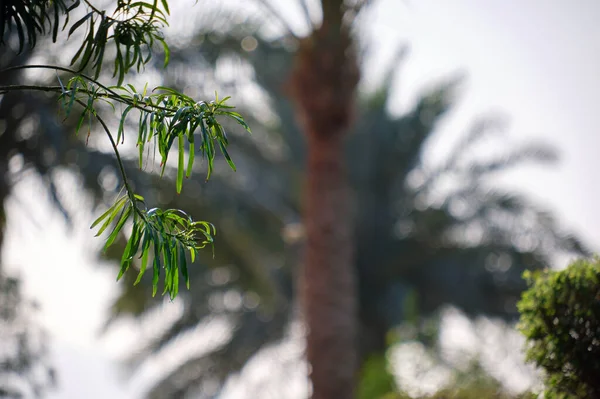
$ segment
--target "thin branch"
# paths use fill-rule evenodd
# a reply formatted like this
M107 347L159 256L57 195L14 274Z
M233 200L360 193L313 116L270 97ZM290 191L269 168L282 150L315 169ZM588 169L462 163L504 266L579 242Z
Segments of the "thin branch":
M120 95L95 79L85 74L72 69L63 67L50 65L37 64L35 65L22 65L10 67L0 70L0 75L4 74L5 72L9 72L14 70L31 69L48 69L52 70L65 72L80 76L102 88L108 92L116 96Z
M77 92L95 96L97 98L106 98L117 101L126 105L130 105L135 108L147 112L152 112L157 109L174 113L177 112L170 108L152 104L147 104L133 101L123 97L118 94L111 91L107 93L102 93L92 92L84 88L78 88ZM61 86L49 86L27 85L10 85L8 86L0 86L0 94L5 94L14 91L38 91L47 92L66 93Z
M130 105L147 112L151 112L148 109L134 102L124 98L118 93L103 84L97 80L87 75L68 68L49 65L18 65L0 70L0 75L14 70L29 69L47 69L60 71L70 73L74 75L79 76L95 84L111 95L101 96L102 97L107 97L121 102L125 104ZM28 90L51 91L55 90L44 90L45 88L54 86L39 86L31 85ZM152 105L152 109L157 109L174 112L172 109L156 105ZM11 90L9 88L18 86L1 86L0 90ZM21 87L27 87L25 84ZM86 90L82 90L83 92L87 92Z
M49 65L18 65L0 70L0 75L14 70L31 69L47 69L60 71L70 73L81 77L95 84L111 95L101 96L113 99L147 112L151 112L149 109L123 97L118 93L101 83L97 80L87 75L68 68ZM50 86L22 85L18 86L0 86L0 90L10 91L19 90L10 88L15 87L21 87L28 90L51 91L55 91L54 89L50 90L45 90ZM172 109L158 105L151 104L152 109L157 109L165 111L174 112ZM80 89L84 92L88 92L87 91ZM62 87L60 91L62 93Z
M139 209L136 205L137 201L135 198L134 193L129 184L128 179L126 175L124 164L118 150L117 145L113 138L107 125L101 117L95 112L93 112L94 117L98 120L106 134L110 142L116 157L118 165L124 184L126 190L129 198L135 210L142 219L147 222L145 215ZM77 99L75 101L83 107L87 108L87 104Z
M104 13L91 4L92 3L87 0L84 0L85 4L93 11L98 14L104 14Z

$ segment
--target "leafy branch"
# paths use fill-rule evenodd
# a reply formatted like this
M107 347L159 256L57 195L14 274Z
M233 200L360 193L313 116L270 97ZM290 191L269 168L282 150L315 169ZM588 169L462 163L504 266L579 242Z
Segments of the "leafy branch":
M37 68L48 69L70 73L72 77L65 83L57 76L59 86L16 85L0 87L0 94L16 91L31 90L56 92L67 119L73 111L76 103L81 109L76 126L77 135L87 119L89 137L93 119L100 123L113 148L124 184L125 193L119 197L111 207L92 223L91 228L98 228L97 237L113 226L104 246L104 250L111 246L130 219L132 227L121 261L121 267L117 280L129 269L138 253L141 265L135 284L139 282L146 271L149 257L153 255L153 296L157 291L161 269L165 270L163 294L167 293L174 299L179 290L179 278L180 272L189 288L189 278L187 264L187 252L192 263L198 250L213 244L216 229L210 222L195 221L183 211L174 209L164 210L156 208L148 209L143 197L135 193L129 184L118 148L125 140L127 119L134 111L139 114L136 145L139 150L139 167L142 168L145 150L151 143L161 156L161 177L164 173L171 149L176 139L178 150L176 188L177 194L182 191L184 176L189 177L194 166L196 147L207 161L207 181L213 171L217 145L233 171L236 167L226 149L229 143L225 130L216 118L224 116L232 118L249 132L249 127L238 112L226 103L229 98L219 99L210 102L198 101L175 90L160 86L149 91L147 85L140 91L130 84L123 86L105 86L92 77L67 68L43 65L29 65L6 69L2 71ZM106 123L98 114L96 104L99 100L105 102L115 110L115 102L125 106L121 113L116 140L112 135ZM188 155L185 163L186 147Z
M109 17L105 10L99 10L88 1L84 0L87 13L69 27L68 37L85 26L85 37L71 60L70 65L78 64L78 73L90 66L93 70L95 79L99 78L107 45L111 41L115 44L116 54L114 65L113 78L118 76L118 85L122 84L126 73L135 67L138 72L151 60L154 43L160 43L165 54L164 66L169 62L169 48L164 39L162 28L168 26L167 17L169 13L168 1L164 0L155 0L151 2L126 0L118 0L114 11ZM59 0L31 0L25 2L21 0L7 0L0 3L0 44L5 44L4 37L15 29L18 35L19 53L23 51L27 40L32 48L36 45L38 35L52 31L52 42L57 41L60 24L60 18L64 16L63 31L68 27L70 13L82 4L80 0L71 1Z

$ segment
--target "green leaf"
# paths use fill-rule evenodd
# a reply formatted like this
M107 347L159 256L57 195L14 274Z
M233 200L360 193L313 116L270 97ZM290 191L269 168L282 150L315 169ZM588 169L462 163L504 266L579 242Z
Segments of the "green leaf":
M90 229L91 229L98 225L102 220L108 216L119 203L124 201L127 197L122 197L106 211L94 221L90 227Z
M162 247L162 243L160 238L152 229L152 234L154 250L153 274L153 278L152 282L153 292L152 296L154 297L157 291L160 274L161 265L160 262L160 254Z
M159 38L158 40L162 45L165 57L163 67L165 68L167 67L170 60L170 49L166 42L163 39Z
M141 248L142 253L140 270L134 284L135 285L139 284L142 278L145 273L147 266L148 259L149 253L149 248L151 241L151 234L149 231L150 227L146 226L146 231L145 229L142 245L142 250Z
M85 119L85 117L88 111L86 107L81 114L77 124L76 127L75 134L78 135L80 129Z
M68 33L68 37L70 37L75 30L77 29L84 23L93 16L94 12L92 11L91 11L77 22L73 24Z
M239 114L231 112L229 112L225 114L232 118L245 129L248 133L251 133L251 129Z
M131 247L127 250L124 251L124 259L130 262L132 261L138 251L140 242L142 237L142 223L137 221L136 220L138 215L134 213L134 222L132 230L132 233L130 241L132 242Z
M203 121L202 120L200 124L202 133L203 140L202 147L203 153L206 157L208 165L207 168L207 175L206 180L209 179L212 172L214 159L214 149L212 141L208 134L208 132Z
M133 105L129 105L123 112L120 121L118 130L116 143L118 143L122 136L122 140L121 143L125 142L124 141L124 126L127 114L129 113L132 108L134 108Z
M80 79L75 79L72 88L70 88L70 98L67 109L66 110L66 116L68 117L71 111L76 97L77 91L77 87L79 80Z
M56 44L59 27L59 15L60 15L58 2L54 2L54 23L52 33L52 38L54 44L55 42Z
M190 284L188 271L187 266L187 262L185 254L185 250L183 244L179 243L179 266L186 283L186 287L189 291L190 287Z
M133 256L137 250L137 245L139 245L139 224L134 223L132 229L132 233L127 243L121 259L121 266L120 271L117 277L118 282L122 276L128 269L131 263Z
M179 195L182 189L184 170L184 134L179 134L178 139L178 165L176 185L176 190Z
M174 89L168 87L162 86L157 86L157 87L153 89L153 91L160 90L164 91L184 100L188 102L189 103L194 103L194 100L190 97L182 93L181 93Z
M80 62L79 70L83 70L87 65L91 56L93 51L94 41L94 20L93 17L90 21L89 33L85 40L87 43Z
M233 171L236 171L236 167L228 153L224 143L220 141L219 142L220 148L227 161L227 162Z
M190 134L188 138L189 142L189 151L187 168L186 172L186 176L188 179L191 175L193 167L195 155L195 151L194 136L193 132L190 132Z
M173 279L171 287L170 296L170 300L174 300L178 293L179 289L179 267L174 266L173 275ZM177 253L175 249L173 250L174 260L175 260L174 265L178 263L176 261L177 255Z
M108 217L95 236L97 237L102 234L105 230L110 224L112 222L119 211L124 205L127 198L126 195L119 200L110 208L95 221L90 228L93 228L108 216Z
M168 1L166 0L161 0L162 5L165 10L167 14L171 14L170 13L168 5Z
M117 224L111 233L106 242L103 250L106 251L114 241L131 213L132 209L131 205L128 203L126 207L124 208L120 218Z

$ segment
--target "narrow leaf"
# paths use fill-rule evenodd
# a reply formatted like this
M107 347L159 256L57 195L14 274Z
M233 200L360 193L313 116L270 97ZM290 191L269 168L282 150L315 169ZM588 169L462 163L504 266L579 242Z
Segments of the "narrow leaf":
M236 167L228 153L226 148L223 142L219 141L219 143L221 150L227 161L227 162L233 171L236 171Z
M179 266L186 283L186 287L189 291L190 287L190 283L188 271L187 266L187 260L185 254L185 250L183 246L180 242L179 247Z
M184 134L179 134L178 139L178 168L177 173L176 190L178 194L181 193L183 181L184 169Z
M148 259L149 253L149 248L151 240L150 238L151 234L146 229L144 236L142 244L142 254L140 270L134 284L135 285L139 284L142 278L145 273L147 266ZM151 229L148 226L147 229Z
M108 238L103 250L106 251L115 240L126 221L131 213L132 209L131 205L128 203L126 207L124 209L120 219Z
M186 173L186 177L189 178L191 175L193 167L195 155L195 152L194 135L191 131L188 139L189 141L189 148L188 161Z
M77 22L73 24L68 33L68 37L70 37L74 31L78 28L90 18L91 18L94 13L95 12L91 11Z

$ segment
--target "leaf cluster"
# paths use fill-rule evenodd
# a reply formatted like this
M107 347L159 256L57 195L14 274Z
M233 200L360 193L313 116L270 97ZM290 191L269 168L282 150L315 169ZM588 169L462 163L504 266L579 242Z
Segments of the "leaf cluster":
M71 25L68 31L68 37L79 30L85 29L85 36L69 65L77 65L78 71L83 71L90 66L94 72L94 78L99 78L107 45L112 40L116 50L113 77L118 77L118 85L122 84L126 73L135 67L138 72L152 59L152 47L157 42L161 44L165 55L164 66L169 62L169 50L161 30L168 25L169 6L166 0L143 1L119 0L115 9L109 16L105 10L96 9L89 1L84 0L88 12ZM61 18L64 17L61 30L65 30L69 24L69 14L82 4L81 0L70 1L60 0L31 0L27 1L15 0L6 0L0 4L0 44L5 44L4 38L15 29L18 35L19 52L23 51L27 41L31 48L35 47L39 35L44 35L51 31L53 42L57 41Z
M69 31L69 37L86 23L86 34L83 42L71 60L71 66L79 60L79 69L82 70L91 64L95 78L99 78L107 42L112 39L116 48L113 77L118 76L118 85L123 84L125 74L135 66L138 72L152 59L152 47L156 41L161 44L165 54L165 67L169 62L169 49L160 30L168 25L167 18L169 11L167 0L161 0L161 7L156 0L151 3L141 1L119 0L115 11L111 16L107 16L104 10L100 11L90 6L91 10L84 16L72 25Z
M195 160L196 144L195 133L199 132L200 140L199 151L208 164L207 175L208 180L214 168L214 160L217 146L234 172L236 167L227 150L229 142L225 129L216 118L220 116L229 117L250 133L250 128L239 113L233 111L234 107L227 105L228 97L220 99L215 92L216 100L208 102L197 101L186 95L170 88L161 86L149 91L147 85L141 90L136 89L134 85L106 87L84 75L75 75L65 86L59 78L62 106L68 118L75 102L83 106L76 128L77 134L87 118L91 129L91 117L97 115L93 104L99 100L108 104L115 110L113 101L126 105L120 116L119 127L117 133L116 144L123 144L125 139L125 129L127 118L133 110L139 112L137 146L139 150L139 168L143 167L144 153L148 143L154 142L154 150L158 149L161 159L161 177L164 173L169 154L176 138L178 142L178 168L176 184L178 194L182 191L183 176L190 177ZM188 149L188 160L184 163L186 145Z
M180 272L183 277L187 288L190 284L187 263L186 252L189 252L191 261L194 262L198 250L209 244L213 244L216 229L211 223L200 221L193 221L191 217L181 210L173 209L163 210L156 208L146 210L143 196L135 195L133 200L127 195L123 195L104 213L91 225L92 229L102 223L96 235L101 235L111 224L116 223L107 239L104 250L111 246L129 218L132 217L132 230L121 259L121 266L117 281L128 271L138 253L141 260L139 272L134 284L137 285L141 280L147 268L149 257L153 256L152 275L153 297L157 292L161 269L165 268L165 274L163 295L168 292L172 300L178 293ZM144 208L139 207L139 203L144 204Z
M36 45L39 35L44 35L51 31L53 41L56 42L60 24L60 15L67 14L79 5L79 0L68 7L64 0L31 0L27 1L19 0L5 0L0 3L0 45L5 45L5 38L15 29L18 36L19 48L19 52L22 52L27 41L32 49Z
M250 133L250 129L239 113L231 109L235 108L225 104L230 97L219 100L218 95L214 101L207 102L195 100L175 90L160 86L149 92L146 86L140 93L130 84L125 87L113 88L123 93L119 96L129 105L122 112L119 129L117 135L117 142L124 140L124 127L127 117L131 110L135 109L139 111L137 146L139 150L139 166L142 168L145 144L156 138L155 150L157 147L161 158L161 177L164 172L171 147L176 139L178 140L178 170L176 182L177 193L181 192L184 173L188 178L191 174L195 158L196 144L195 133L198 132L201 140L199 150L208 163L207 174L208 180L214 167L215 148L217 145L231 168L237 170L227 150L229 142L225 129L217 120L217 116L226 116L233 119ZM186 140L189 148L188 161L184 162Z
M215 146L218 146L231 168L235 171L235 166L226 149L229 143L224 127L217 120L218 115L230 117L250 132L250 128L238 113L226 103L229 98L207 102L198 102L182 93L160 86L149 92L147 85L139 92L134 85L105 87L91 78L83 75L75 75L65 86L59 78L61 94L59 98L68 118L76 102L83 107L76 126L77 133L87 118L90 130L93 117L101 123L115 150L126 192L104 213L92 224L91 229L102 223L96 235L101 235L110 225L115 224L105 244L105 250L112 245L128 220L132 218L132 230L121 260L121 268L117 281L129 269L136 254L140 252L141 265L136 284L140 281L146 269L151 246L154 259L153 268L153 296L157 290L161 268L165 268L165 287L163 293L168 292L172 299L178 294L180 271L189 289L186 250L193 262L198 250L213 242L213 236L216 232L213 225L204 221L194 221L183 211L174 209L162 210L155 208L147 210L143 197L134 193L129 185L117 147L119 143L124 143L126 121L132 110L139 112L137 143L139 151L139 168L143 167L144 151L149 143L154 143L154 151L158 149L161 159L161 177L165 170L170 151L176 139L178 143L178 154L176 192L181 193L184 175L190 177L194 165L196 146L195 133L199 132L200 140L199 150L208 163L207 180L214 168ZM106 102L114 108L113 101L126 105L121 114L116 140L112 136L106 125L97 113L94 103L98 100ZM185 163L186 144L188 148L188 159Z
M584 260L574 261L566 270L552 271L525 272L525 277L530 287L523 295L518 307L521 315L519 328L527 340L527 359L545 370L546 398L567 398L578 397L595 398L600 397L600 335L600 257L592 261Z

